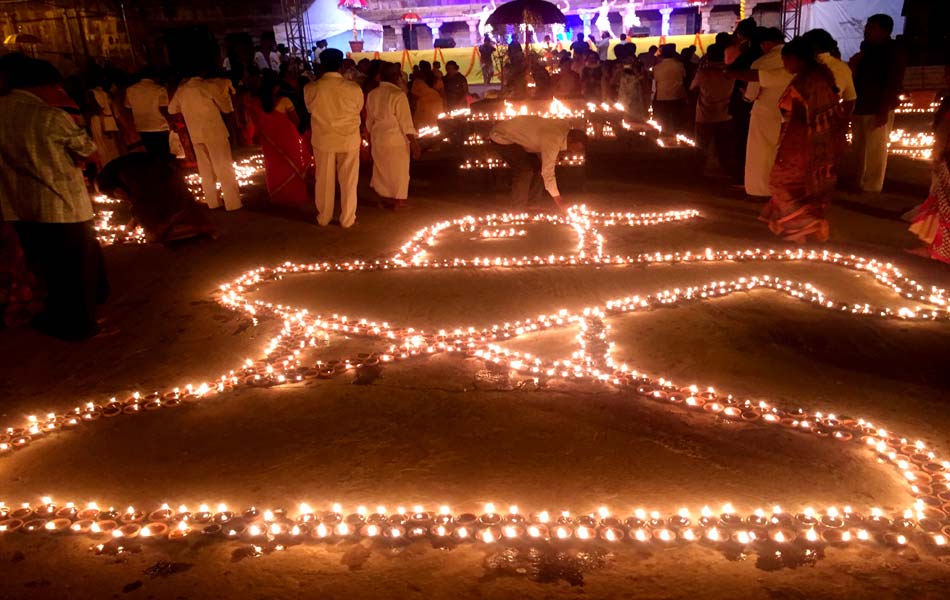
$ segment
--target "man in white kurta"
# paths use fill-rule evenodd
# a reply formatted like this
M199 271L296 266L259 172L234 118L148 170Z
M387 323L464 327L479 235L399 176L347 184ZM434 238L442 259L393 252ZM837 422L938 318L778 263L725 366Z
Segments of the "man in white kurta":
M782 124L782 115L778 105L780 99L793 77L784 67L781 55L783 44L780 38L762 41L762 48L765 54L750 65L757 74L757 84L753 83L747 88L746 97L754 100L751 114L746 155L744 183L746 194L750 196L767 197L771 195L769 184L769 176L776 157Z
M239 188L234 170L228 131L221 114L233 111L233 107L224 105L219 99L213 85L199 77L194 77L181 84L170 102L168 109L170 114L182 114L195 151L205 202L212 209L220 207L221 203L218 196L217 184L220 184L225 207L228 211L242 208Z
M398 206L407 200L410 177L410 155L419 151L415 140L416 133L406 93L398 86L402 76L401 66L396 63L386 63L381 70L379 87L369 93L366 102L366 126L370 135L372 156L374 163L371 186L380 196Z
M357 201L357 187L359 171L360 127L360 115L363 105L363 94L360 86L344 78L340 72L343 64L343 53L335 49L328 49L320 54L320 61L326 72L320 79L307 85L304 89L304 99L311 116L312 141L315 163L315 201L318 214L318 225L327 226L333 218L335 189L339 181L341 202L340 226L347 228L355 224Z

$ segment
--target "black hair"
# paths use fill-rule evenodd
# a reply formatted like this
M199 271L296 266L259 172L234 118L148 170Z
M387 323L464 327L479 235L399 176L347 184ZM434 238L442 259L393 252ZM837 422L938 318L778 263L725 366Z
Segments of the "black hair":
M718 63L724 61L724 47L718 43L712 43L707 49L706 55L706 59L710 62Z
M804 33L801 37L813 47L816 53L832 53L838 49L838 44L828 31L819 28L810 30Z
M738 22L735 29L735 33L736 33L750 39L754 37L756 33L757 27L756 21L751 16Z
M321 52L320 57L320 63L325 72L330 72L339 71L343 64L344 60L344 55L340 50L333 48L329 48Z
M36 59L29 59L29 62L20 62L17 68L12 72L9 82L10 87L19 88L41 87L41 86L58 84L62 82L63 78L59 70L48 61Z
M783 43L785 39L784 33L780 29L773 27L761 27L756 30L757 41L758 43L769 42Z
M879 13L870 16L867 20L867 24L874 24L883 29L889 34L893 33L894 26L894 22L892 17L886 14Z
M380 80L385 82L396 83L400 78L402 69L399 63L387 62L382 65L380 72Z
M262 76L257 96L265 113L272 113L275 107L277 99L275 91L279 84L279 77L271 70L265 70Z
M794 57L806 63L807 65L812 66L819 64L814 47L806 40L802 37L795 37L782 47L781 55L785 57L789 56Z

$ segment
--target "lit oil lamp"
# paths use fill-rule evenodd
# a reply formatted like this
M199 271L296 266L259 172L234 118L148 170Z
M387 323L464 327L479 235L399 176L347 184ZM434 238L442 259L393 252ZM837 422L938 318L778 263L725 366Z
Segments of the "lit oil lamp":
M28 533L32 533L44 531L45 527L47 523L47 519L43 518L34 518L24 522L20 530Z
M144 525L139 532L139 538L146 538L159 539L165 537L169 531L168 525L164 522L152 522Z
M24 522L23 520L15 518L8 518L0 521L0 534L10 533L14 532L18 530L23 526Z
M54 519L47 521L44 527L45 531L49 533L62 533L68 530L68 529L72 523L71 519L67 518L54 518Z
M168 539L171 541L183 541L191 532L191 528L186 521L183 520L178 522L175 526L168 531Z
M173 517L174 513L170 508L168 504L163 503L160 508L148 514L148 521L159 522L165 522L169 520Z
M129 506L125 512L120 516L120 520L124 523L137 523L141 521L145 518L144 512L136 510L133 506Z

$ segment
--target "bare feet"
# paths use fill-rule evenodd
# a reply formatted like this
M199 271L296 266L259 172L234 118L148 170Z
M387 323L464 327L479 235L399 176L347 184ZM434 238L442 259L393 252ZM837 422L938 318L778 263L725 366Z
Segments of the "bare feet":
M915 248L905 249L907 253L927 258L931 258L929 246L920 246Z

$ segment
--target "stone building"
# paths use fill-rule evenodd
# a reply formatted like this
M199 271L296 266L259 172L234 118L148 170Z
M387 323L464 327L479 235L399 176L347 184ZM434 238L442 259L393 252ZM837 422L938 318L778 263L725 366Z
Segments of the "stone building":
M493 4L468 0L376 0L360 13L363 18L384 25L384 50L406 48L419 49L432 48L435 39L452 40L458 46L466 46L479 42L481 19L489 14ZM615 35L628 31L633 25L636 34L645 36L693 34L699 32L713 33L732 30L740 13L738 0L617 0L606 5L610 31ZM604 24L599 15L605 4L597 0L554 0L568 18L565 28L552 28L537 32L538 36L562 32L599 34L598 22ZM761 25L781 27L781 1L746 0L746 16L753 16ZM410 12L422 17L420 23L408 25L401 20L402 15ZM634 26L634 15L639 21L639 26Z

